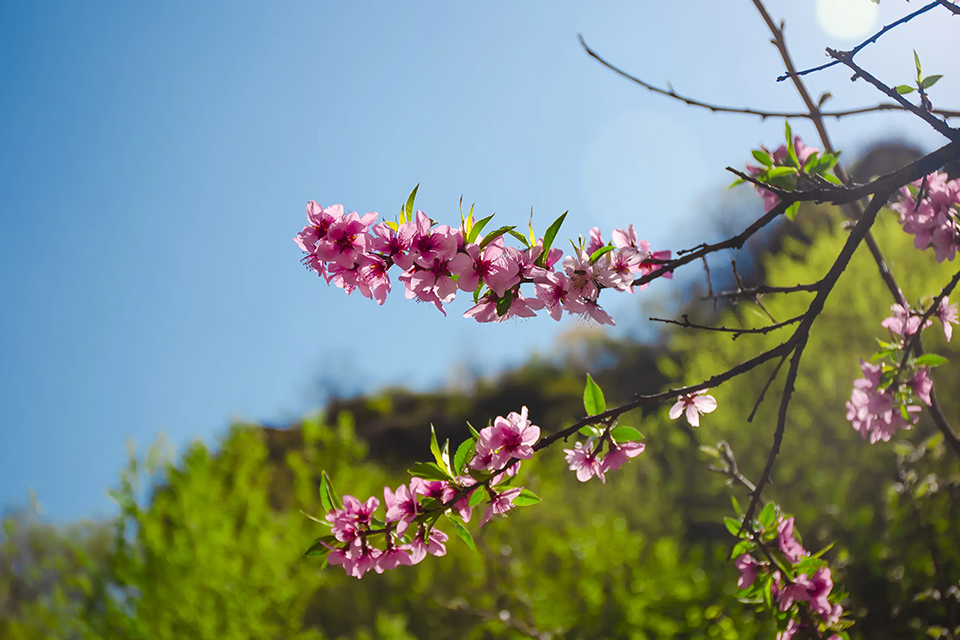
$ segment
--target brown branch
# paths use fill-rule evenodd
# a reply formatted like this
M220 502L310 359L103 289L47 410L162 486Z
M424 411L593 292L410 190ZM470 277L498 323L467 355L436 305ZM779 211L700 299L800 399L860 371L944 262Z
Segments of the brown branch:
M801 284L790 286L778 286L760 285L753 287L744 288L733 291L726 291L713 294L712 298L724 298L757 297L764 294L801 292L815 292L820 282L809 284ZM710 299L709 296L703 298L703 300Z
M790 341L795 346L783 392L774 437L774 441L762 474L757 484L757 490L752 498L743 522L749 522L752 518L765 485L770 482L774 463L779 454L786 423L787 410L797 376L800 362L812 325L823 310L826 301L840 276L845 270L856 249L863 240L876 219L877 214L892 192L888 192L875 195L847 239L836 260L822 281L819 290L804 317Z
M854 79L861 77L877 89L900 104L906 109L925 121L938 132L953 141L960 140L960 130L952 128L943 121L935 117L928 111L908 101L894 89L886 85L874 76L855 63L849 53L835 50L828 48L826 53L855 72Z
M811 119L811 114L803 112L770 111L747 108L739 108L710 103L691 97L678 94L669 84L667 89L649 83L623 70L605 59L585 43L582 35L578 35L580 43L587 53L601 64L621 76L652 92L684 103L690 106L706 109L715 113L725 113L757 116L761 118ZM849 116L888 111L901 111L906 110L900 105L887 103L864 107L821 113L823 117L841 118ZM960 117L960 111L954 110L936 110L937 113L946 117Z
M885 26L875 34L852 49L849 53L851 58L868 45L877 41L882 35L896 27L907 22L920 15L934 8L938 5L939 1L935 1L918 10L890 24ZM791 77L795 78L826 69L839 64L839 61L835 60L832 62L798 72L787 72L776 79L779 83Z
M795 324L803 318L803 314L785 321L759 328L730 328L723 326L718 327L714 326L696 324L689 322L687 313L682 315L683 321L650 317L650 321L658 322L680 326L681 327L725 333L732 333L734 339L744 334L763 334Z
M956 15L960 15L960 7L947 0L937 0L938 3Z

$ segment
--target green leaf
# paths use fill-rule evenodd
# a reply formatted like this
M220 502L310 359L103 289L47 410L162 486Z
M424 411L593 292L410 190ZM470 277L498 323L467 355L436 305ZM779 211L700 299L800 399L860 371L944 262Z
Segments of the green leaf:
M473 538L469 531L449 513L445 513L446 516L458 537L473 551L477 552Z
M529 248L531 245L527 238L522 234L518 232L514 229L511 229L506 232L512 236L522 242L525 247Z
M934 367L939 366L948 362L947 358L944 357L937 354L927 353L914 359L914 365L919 366L925 366Z
M482 488L478 488L471 493L469 497L468 504L471 507L476 507L484 501L486 491Z
M724 524L728 531L733 535L739 537L739 533L741 528L741 522L738 520L733 518L725 517L724 520Z
M527 489L524 488L518 496L513 501L514 505L519 507L537 504L543 500Z
M915 90L913 86L907 85L900 85L895 88L896 92L901 95L905 95L911 93Z
M920 60L916 50L913 50L914 57L918 80L922 74L922 69Z
M753 551L756 547L756 543L750 540L741 540L736 543L731 552L731 558L737 558L745 554Z
M835 542L832 542L818 552L812 555L817 558L823 557L822 556L834 547Z
M409 221L414 219L413 215L415 199L418 191L419 186L419 182L411 192L404 206L402 213L404 220L401 221Z
M793 166L798 168L801 166L796 151L791 128L788 121L785 121L785 131L787 143L788 154Z
M588 372L583 396L584 408L588 415L597 415L603 413L606 409L605 401L602 390L595 382Z
M764 177L768 179L768 180L790 175L795 175L798 173L798 169L794 167L784 166L780 166L772 169L764 174Z
M610 245L599 248L595 251L590 257L589 261L591 265L595 263L604 255L615 249L615 246Z
M512 304L513 298L513 292L509 290L505 292L504 296L497 301L496 306L497 315L502 318L507 314Z
M311 557L326 556L331 550L323 544L337 543L334 535L327 535L319 538L315 539L308 549L302 554L306 557Z
M313 521L328 527L332 527L332 523L324 519L321 519L310 514L309 514L301 509L300 513L312 521Z
M702 445L698 447L702 453L712 458L720 460L721 456L717 448L713 446Z
M823 177L826 181L839 186L843 184L838 177L832 174L824 174Z
M479 247L481 250L487 246L491 242L497 238L514 229L515 229L515 225L513 226L507 226L501 227L490 233L486 235L480 243Z
M465 464L466 465L473 456L476 448L476 440L472 439L469 439L460 444L455 453L453 469L456 475L460 475Z
M599 431L596 427L592 425L581 427L578 431L581 435L597 437L600 435Z
M760 513L759 518L760 525L765 529L773 523L776 515L776 506L774 502L769 502Z
M321 476L320 495L321 501L323 506L327 512L336 509L342 508L342 504L333 487L332 483L324 470Z
M741 514L741 510L740 505L738 501L735 496L731 496L731 500L734 511L738 516Z
M532 222L533 220L533 206L531 206L530 218L529 219L528 226L529 242L526 243L528 247L532 246L536 244L536 238Z
M936 75L932 75L925 78L923 80L920 85L925 89L932 87L939 79L943 77L941 73Z
M816 167L819 161L818 152L813 152L808 158L804 165L803 170L804 172L809 173Z
M627 426L620 426L611 430L610 435L618 442L626 442L638 440L643 438L642 434L635 428Z
M467 421L467 425L472 435L475 439L479 439L480 437L479 433L472 425L469 421Z
M449 474L444 471L440 466L435 463L425 463L421 462L413 465L408 471L411 476L418 477L430 480L447 480L451 479Z
M491 213L491 215L476 222L470 232L467 239L467 243L473 243L479 235L483 229L492 219L496 215Z
M547 256L551 247L568 212L566 210L562 215L557 218L548 228L545 233L543 239L543 245L541 255L538 257L537 264L542 267L546 262Z
M788 219L793 220L800 207L801 202L795 202L788 207L784 212L784 214Z
M773 161L770 155L766 152L762 150L753 150L752 153L753 157L764 166L770 167L773 165Z
M437 463L442 469L447 467L443 458L438 442L433 424L431 424L431 430L430 451Z

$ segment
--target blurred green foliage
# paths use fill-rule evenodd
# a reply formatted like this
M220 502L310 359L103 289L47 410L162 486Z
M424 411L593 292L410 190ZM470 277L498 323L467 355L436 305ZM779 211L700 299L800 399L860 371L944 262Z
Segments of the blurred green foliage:
M213 451L197 442L174 461L152 453L143 464L133 456L114 495L123 512L114 524L60 530L18 512L5 518L0 556L0 638L249 639L258 638L403 639L412 638L772 638L772 626L735 598L736 570L727 558L732 540L721 523L730 513L731 492L699 446L729 441L746 476L757 479L771 441L778 395L776 382L752 424L745 421L770 370L758 370L712 391L721 406L696 430L666 419L668 405L624 420L646 434L647 452L601 483L579 483L564 463L561 447L552 447L524 466L524 483L544 500L491 523L476 534L477 554L451 535L446 556L357 581L300 555L325 530L301 513L320 516L319 473L325 469L341 492L364 498L405 481L403 470L414 458L426 458L430 422L456 445L466 436L465 420L479 426L526 403L533 421L552 432L580 416L585 371L603 387L609 406L672 383L699 381L783 340L786 335L741 336L686 331L665 334L666 345L651 346L594 335L579 339L557 360L539 359L470 390L418 394L397 390L332 403L326 412L285 431L236 424ZM913 636L946 622L947 589L958 581L958 467L925 420L902 443L868 445L844 420L844 406L861 358L872 354L890 299L864 249L844 275L812 335L793 399L784 446L768 495L794 514L808 549L838 542L828 554L836 581L851 593L845 606L858 618L853 637L890 638ZM810 209L759 260L769 283L785 285L815 281L827 270L846 234L827 212ZM932 256L915 251L887 212L875 232L910 300L936 292L953 265L937 265ZM959 424L958 369L948 364L933 373L949 419ZM752 302L719 310L711 319L729 326L757 326L768 321ZM762 303L779 320L801 312L810 295L767 296ZM928 348L951 356L941 339L929 341Z

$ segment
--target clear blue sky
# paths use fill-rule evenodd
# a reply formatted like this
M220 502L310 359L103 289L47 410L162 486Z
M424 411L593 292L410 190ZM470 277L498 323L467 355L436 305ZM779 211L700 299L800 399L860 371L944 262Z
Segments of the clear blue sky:
M395 292L384 307L325 285L302 269L292 237L303 224L306 200L393 215L414 184L421 183L419 205L436 219L454 221L459 198L510 223L524 223L532 204L541 229L567 208L569 234L632 223L658 247L676 249L701 240L714 196L731 180L722 167L743 164L756 143L778 144L783 123L710 115L646 93L600 67L579 48L578 33L605 56L644 78L720 103L796 109L792 87L772 82L782 69L750 2L667 2L519 2L467 3L201 2L133 3L7 2L0 7L0 383L0 507L24 503L31 487L53 521L113 513L104 489L115 484L129 437L142 452L161 431L178 448L197 437L213 444L233 418L282 424L316 408L320 380L367 391L390 383L424 387L445 383L457 363L489 371L551 348L569 321L482 326L459 317L467 301L455 303L448 318ZM917 46L930 73L945 73L934 98L960 107L960 82L952 74L959 51L947 17L931 16L890 35L862 55L862 62L896 83L911 79L911 46ZM854 41L828 37L818 26L811 3L770 2L773 13L787 17L787 32L799 65L819 64L824 46L849 47ZM852 154L879 135L899 135L931 148L938 139L905 117L875 116L835 126L836 142ZM811 79L814 90L831 89L836 107L876 103L874 93L836 69ZM636 320L635 298L607 302L622 325ZM880 7L883 23L914 6L890 0ZM670 293L658 284L645 294Z

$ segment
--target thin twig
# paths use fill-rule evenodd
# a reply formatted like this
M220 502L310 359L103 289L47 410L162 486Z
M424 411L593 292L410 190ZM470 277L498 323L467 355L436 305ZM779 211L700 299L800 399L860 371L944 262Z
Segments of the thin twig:
M786 327L798 322L805 316L802 314L785 321L759 328L729 328L725 326L719 326L701 325L689 322L687 313L682 315L683 321L650 317L650 321L658 322L675 325L685 328L704 330L725 333L732 333L734 339L744 334L766 334L772 331Z
M790 286L778 286L760 285L753 287L746 288L735 291L726 291L713 294L715 298L733 298L748 297L753 298L760 295L778 293L809 292L816 292L819 282L808 284L801 284ZM703 300L709 299L704 296Z
M828 48L827 53L836 60L853 70L856 78L862 78L879 90L925 121L938 132L951 140L960 140L960 131L951 127L924 109L915 105L907 100L894 89L888 86L854 62L850 54Z
M960 272L957 272L951 280L936 297L930 306L921 317L919 326L917 332L911 335L905 340L903 356L894 375L894 382L895 384L905 366L908 359L911 353L920 342L920 335L927 322L935 312L937 313L943 299L947 297L954 289L960 281Z
M584 42L582 35L578 35L579 41L587 53L601 64L621 76L652 92L684 103L690 106L706 109L715 113L725 113L757 116L761 118L811 119L811 114L803 112L770 111L747 108L739 108L713 104L692 97L680 95L671 87L665 89L647 82L625 71L603 58ZM876 112L895 111L905 110L901 105L885 103L867 107L863 107L837 111L823 112L822 117L840 118ZM936 110L937 113L946 117L960 117L960 111L954 110Z
M868 39L853 48L849 53L851 57L870 44L875 42L888 31L911 20L916 17L936 7L940 3L935 1L908 15L890 24L885 26L879 31ZM816 67L793 73L788 72L777 78L777 82L781 82L791 77L798 77L826 69L839 64L839 61L835 60Z
M761 391L747 419L747 423L752 423L758 410L761 405L767 391L778 375L779 371L786 359L786 355L780 359Z

